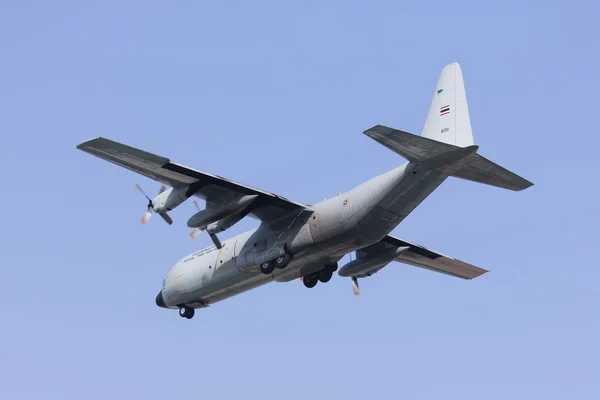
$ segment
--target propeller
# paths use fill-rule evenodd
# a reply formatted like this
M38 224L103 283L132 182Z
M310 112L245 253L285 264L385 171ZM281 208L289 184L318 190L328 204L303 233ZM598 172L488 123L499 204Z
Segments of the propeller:
M217 249L221 249L222 245L219 239L215 233L213 233L209 230L207 230L208 233L215 246ZM198 228L197 228L190 232L190 236L193 240L194 239L204 230L206 230L206 226ZM193 203L199 213L201 210L196 200L193 200Z
M150 219L154 211L153 201L144 191L139 184L134 185L138 191L148 200L148 204L147 209L142 218L141 221L142 224L146 225ZM174 222L173 221L168 214L163 212L158 213L162 219L170 225ZM166 186L163 184L159 190L158 195L162 194L166 190Z

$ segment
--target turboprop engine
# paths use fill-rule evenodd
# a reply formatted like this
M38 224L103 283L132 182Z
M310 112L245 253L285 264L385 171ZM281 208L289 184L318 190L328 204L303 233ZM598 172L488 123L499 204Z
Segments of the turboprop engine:
M187 225L195 229L189 234L194 239L202 230L206 229L212 240L217 248L221 248L221 244L216 234L225 230L232 226L243 218L247 213L247 209L256 199L259 195L247 195L238 197L225 201L218 205L212 205L203 210L200 209L196 201L193 202L198 211L188 220Z
M216 206L211 206L203 210L201 210L195 214L188 220L187 225L193 228L199 228L204 227L223 218L239 213L249 206L258 196L256 195L245 195L247 196L238 197Z
M355 295L359 295L359 288L357 279L367 277L377 272L391 262L398 258L403 253L411 247L405 246L386 249L379 251L365 254L358 251L358 258L344 265L338 272L339 275L343 277L352 277L353 288Z
M181 204L195 193L194 189L190 186L183 187L177 189L173 188L166 190L166 186L162 185L157 196L152 199L149 198L140 186L141 185L136 184L136 188L145 196L148 201L148 208L141 221L145 225L149 220L153 212L158 213L170 226L173 222L167 212L172 210Z

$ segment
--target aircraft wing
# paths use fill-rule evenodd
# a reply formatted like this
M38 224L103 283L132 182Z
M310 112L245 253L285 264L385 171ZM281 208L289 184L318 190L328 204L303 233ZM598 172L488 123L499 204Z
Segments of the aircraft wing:
M464 279L473 279L487 272L486 270L431 250L421 246L387 235L384 239L377 243L357 251L357 260L342 268L339 273L343 276L351 276L364 278L377 272L393 261L397 261L418 267Z
M397 261L437 272L464 279L472 279L484 274L489 271L431 250L427 249L423 247L388 235L384 240L386 246L401 247L409 246L409 249L401 254L395 261Z
M261 220L273 220L292 212L299 212L308 207L280 196L239 184L221 177L197 170L172 162L168 158L157 155L104 138L100 137L83 142L78 145L78 149L172 187L178 188L194 184L199 188L194 195L208 201L233 194L250 195L258 195L258 199L253 203L250 215Z

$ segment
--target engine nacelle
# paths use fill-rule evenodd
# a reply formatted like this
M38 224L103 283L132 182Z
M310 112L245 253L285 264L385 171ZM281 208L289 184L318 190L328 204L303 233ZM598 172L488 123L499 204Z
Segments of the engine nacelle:
M209 234L214 234L222 232L228 229L234 225L242 219L248 214L242 211L235 214L227 216L221 219L206 226L206 229Z
M154 211L160 213L164 213L170 211L175 208L181 204L186 200L194 194L188 189L191 187L187 186L182 188L177 189L173 188L166 190L158 195L152 200L152 204Z
M216 222L224 218L229 217L242 212L259 196L257 195L248 195L239 197L217 206L213 206L200 211L192 216L187 223L188 226L194 228L200 228ZM223 230L234 224L228 224L231 222L235 223L235 217L233 221L226 221L225 225L229 225ZM213 228L218 231L217 226Z
M376 272L397 258L403 253L409 249L409 247L398 247L396 248L386 249L379 252L375 252L371 254L361 255L361 257L344 265L338 272L339 275L343 277L362 277L367 276L371 273Z

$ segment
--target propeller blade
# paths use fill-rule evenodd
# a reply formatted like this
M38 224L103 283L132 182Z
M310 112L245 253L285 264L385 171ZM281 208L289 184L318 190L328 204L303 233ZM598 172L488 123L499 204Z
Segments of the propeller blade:
M360 295L360 289L358 283L358 281L356 277L352 277L352 284L355 297Z
M201 211L201 210L196 200L193 200L193 204L194 204L197 210L197 211Z
M192 239L194 239L203 231L199 228L196 228L189 234Z
M139 192L143 195L150 201L152 200L146 195L146 194L140 186L141 185L137 184L135 186Z
M217 249L221 249L222 247L222 245L216 234L212 233L209 233L209 235L210 237Z
M144 226L145 225L147 224L149 220L152 215L152 210L153 209L149 208L148 209L145 213L142 219L141 218L141 222Z
M170 226L173 222L173 221L170 216L166 213L159 213L159 214L165 222L167 222Z
M166 186L163 184L159 190L158 194L159 194L163 193L166 189Z

